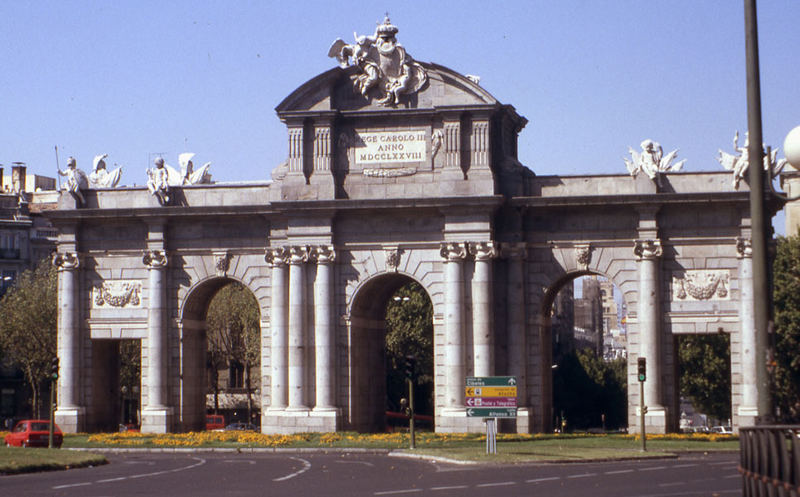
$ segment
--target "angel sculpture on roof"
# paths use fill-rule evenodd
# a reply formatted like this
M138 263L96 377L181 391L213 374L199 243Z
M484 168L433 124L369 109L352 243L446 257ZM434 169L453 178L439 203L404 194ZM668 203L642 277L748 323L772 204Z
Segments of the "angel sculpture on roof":
M80 190L88 189L89 185L88 179L85 173L81 170L77 168L77 163L75 157L69 157L67 164L67 169L63 171L59 169L58 174L67 178L65 182L62 186L62 190L69 192L77 198L82 206L85 202L85 198Z
M391 24L388 15L382 24L378 25L372 36L354 34L354 44L347 44L341 39L336 39L329 49L328 56L337 59L342 69L352 65L358 67L360 71L354 82L354 89L366 98L370 98L370 92L379 94L378 104L385 106L396 106L400 101L402 95L414 93L421 89L427 81L427 74L424 68L411 57L396 39L398 28Z
M747 172L749 164L749 132L745 132L745 139L742 147L738 146L739 133L737 129L734 136L733 147L738 155L729 154L719 149L719 155L717 159L723 167L725 169L733 172L733 185L734 189L738 189L741 180ZM764 169L771 172L771 177L779 174L787 162L786 158L777 161L778 147L768 153L764 153L763 162Z
M187 152L179 154L181 184L186 184L191 185L209 183L211 182L211 176L209 171L211 162L208 162L198 169L194 170L192 159L196 154Z
M93 172L88 175L89 185L92 189L103 188L113 188L117 186L120 180L122 172L122 167L118 167L109 173L104 159L108 157L108 154L95 155L93 162Z
M675 172L680 170L686 161L685 159L673 164L673 160L677 157L677 149L664 156L663 149L659 143L649 139L645 139L640 145L642 152L638 153L629 147L629 151L632 160L623 159L631 176L635 177L640 172L644 172L649 178L658 182L659 173L670 172Z

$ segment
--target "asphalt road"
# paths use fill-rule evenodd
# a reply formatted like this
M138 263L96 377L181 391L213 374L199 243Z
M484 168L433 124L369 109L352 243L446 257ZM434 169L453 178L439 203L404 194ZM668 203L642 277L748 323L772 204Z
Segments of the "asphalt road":
M689 455L676 459L590 463L497 466L489 465L456 465L370 453L322 453L318 452L254 453L197 452L193 453L138 453L108 454L110 464L94 468L0 477L0 495L5 497L50 496L110 497L139 496L195 497L246 496L292 497L313 496L501 496L596 497L605 495L619 497L741 496L741 478L737 472L738 454Z

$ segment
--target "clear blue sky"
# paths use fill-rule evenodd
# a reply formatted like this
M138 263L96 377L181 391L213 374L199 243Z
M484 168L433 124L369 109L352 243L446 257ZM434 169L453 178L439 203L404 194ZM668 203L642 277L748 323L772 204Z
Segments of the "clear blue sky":
M530 121L520 136L519 159L539 175L626 173L623 157L646 137L659 141L667 152L678 147L686 171L721 169L715 158L719 147L731 153L734 130L746 130L745 63L743 2L735 0L481 1L434 2L266 1L0 1L0 163L26 162L31 172L55 176L54 145L58 145L62 168L71 154L87 172L94 154L109 153L108 165L124 165L123 184L143 184L149 157L160 152L174 166L179 152L197 152L196 163L212 161L211 173L216 181L266 180L286 155L286 131L273 110L295 87L336 65L326 54L334 38L352 39L352 33L371 34L387 9L399 31L398 40L416 60L440 63L459 72L481 76L481 84L500 101L512 105ZM800 123L800 2L796 0L762 0L758 8L764 138L769 145L780 147L787 132Z

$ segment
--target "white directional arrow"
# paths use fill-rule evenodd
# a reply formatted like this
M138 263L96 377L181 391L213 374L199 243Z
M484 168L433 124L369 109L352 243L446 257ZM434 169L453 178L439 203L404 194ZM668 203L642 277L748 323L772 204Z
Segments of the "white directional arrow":
M472 409L468 409L467 411L467 415L470 416L472 416L474 414L474 410Z
M467 398L466 400L466 404L469 406L474 406L474 399L472 398Z

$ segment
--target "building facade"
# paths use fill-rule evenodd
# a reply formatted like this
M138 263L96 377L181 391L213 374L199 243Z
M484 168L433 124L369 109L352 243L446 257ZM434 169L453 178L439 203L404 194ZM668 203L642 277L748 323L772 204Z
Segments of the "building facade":
M726 333L731 336L734 425L750 424L758 414L756 404L748 191L733 189L728 172L659 173L652 179L645 175L537 176L517 160L517 138L527 121L511 106L498 101L473 79L436 64L415 62L391 41L397 30L388 23L357 45L337 44L331 49L342 65L303 83L276 108L287 129L287 159L266 183L176 186L160 198L139 187L86 190L84 205L66 191L49 217L58 228L60 382L57 421L66 431L97 430L111 414L108 399L113 396L119 339L142 341L142 431L161 432L202 428L205 410L205 312L213 293L230 281L239 281L254 293L261 310L261 427L264 432L382 430L386 399L383 348L386 301L408 281L418 281L433 302L435 427L440 432L483 431L483 420L466 416L465 376L513 375L518 379L518 416L509 428L523 433L552 430L552 304L559 289L581 275L599 274L618 286L627 309L629 425L638 426L637 357L647 357L646 422L651 432L677 431L680 418L675 349L678 334Z

